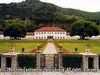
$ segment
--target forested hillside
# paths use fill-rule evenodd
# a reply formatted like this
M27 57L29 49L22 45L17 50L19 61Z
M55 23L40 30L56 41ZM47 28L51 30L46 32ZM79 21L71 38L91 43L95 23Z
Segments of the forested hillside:
M48 10L48 13L56 14L54 13L58 12L63 12L63 15L74 15L79 16L86 17L90 19L98 19L99 21L100 17L100 12L94 12L96 13L91 12L87 12L79 10L72 9L68 8L63 8L56 6L52 4L40 2L39 0L28 0L18 3L3 4L0 4L0 16L2 17L7 16L11 16L26 17L31 17L35 15L36 15L37 12L40 13L45 10L45 14Z
M67 31L71 32L71 28L74 22L81 20L84 20L92 22L96 25L99 25L100 16L100 12L92 13L94 12L87 12L79 10L72 9L66 8L62 8L52 4L48 3L41 2L40 0L28 0L18 3L2 4L0 4L0 31L6 32L5 31L8 29L9 32L9 28L11 25L11 28L15 28L15 29L17 28L18 29L22 27L22 28L24 27L25 30L23 31L27 32L31 32L38 28L42 27L43 26L58 26L65 29ZM16 26L20 25L19 26L19 27ZM22 26L20 26L21 24Z

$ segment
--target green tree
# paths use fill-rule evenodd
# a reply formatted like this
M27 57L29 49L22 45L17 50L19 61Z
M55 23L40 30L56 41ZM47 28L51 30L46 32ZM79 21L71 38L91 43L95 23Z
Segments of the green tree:
M44 3L43 3L41 7L38 7L35 11L33 15L33 18L36 22L36 24L45 23L53 23L55 19L55 12L57 11L56 7L52 5L48 5Z
M80 39L85 39L85 37L90 36L88 37L99 35L99 30L98 26L94 23L89 21L81 20L77 21L72 24L71 32L71 35L78 35L82 38Z
M5 36L10 36L12 40L13 39L20 39L21 37L25 37L26 33L26 29L24 25L25 24L24 21L23 21L19 19L16 19L12 20L7 20L6 23L8 26L5 28L4 33Z

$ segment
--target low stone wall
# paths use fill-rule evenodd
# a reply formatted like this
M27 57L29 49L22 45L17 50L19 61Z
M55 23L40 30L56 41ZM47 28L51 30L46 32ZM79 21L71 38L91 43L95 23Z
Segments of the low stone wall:
M99 64L100 66L100 54L98 59L98 55L92 54L91 55L87 54L64 54L61 52L59 52L56 56L52 57L57 61L59 62L57 62L53 61L55 66L52 67L55 68L57 67L61 69L62 68L66 69L67 68L80 68L84 71L88 70L89 68L89 64L91 64L91 62L89 62L89 58L92 58L93 59L93 63L92 66L93 64L93 69L99 70L98 69L100 68ZM0 61L1 65L1 68L4 72L6 68L6 57L10 57L12 61L11 66L11 67L13 70L17 68L33 68L33 69L35 68L40 69L41 67L41 63L43 63L44 68L46 68L45 65L46 60L45 59L45 54L43 58L41 58L42 54L43 53L38 52L34 54L32 53L24 53L20 54L22 53L18 54L1 54L1 63ZM44 57L44 61L43 59ZM99 63L98 61L99 59Z

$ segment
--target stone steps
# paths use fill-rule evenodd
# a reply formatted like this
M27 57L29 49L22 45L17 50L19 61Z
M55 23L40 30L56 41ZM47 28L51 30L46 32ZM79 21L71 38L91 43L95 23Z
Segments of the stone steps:
M46 65L45 63L46 68L54 68L54 56L52 55L47 55L45 60L46 62L45 61Z

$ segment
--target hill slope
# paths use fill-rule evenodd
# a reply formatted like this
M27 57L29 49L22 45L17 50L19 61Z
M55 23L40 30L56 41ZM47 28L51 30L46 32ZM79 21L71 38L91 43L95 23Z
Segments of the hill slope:
M85 17L92 19L98 19L99 21L100 17L100 12L93 13L91 12L86 12L78 10L66 8L63 8L53 5L54 4L44 3L39 0L28 0L18 3L3 4L0 4L0 17L8 16L12 16L25 17L33 17L37 16L35 15L40 16L39 14L41 13L45 15L46 16L48 16L43 18L51 17L49 19L52 17L51 14L54 15L55 12L63 12L65 16L66 15L73 15Z
M79 16L88 17L90 19L95 19L99 20L100 18L100 12L87 12L79 10L68 8L64 8L66 9L61 9L66 13L64 14L70 15L74 15Z

